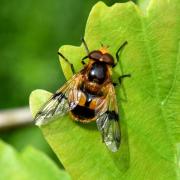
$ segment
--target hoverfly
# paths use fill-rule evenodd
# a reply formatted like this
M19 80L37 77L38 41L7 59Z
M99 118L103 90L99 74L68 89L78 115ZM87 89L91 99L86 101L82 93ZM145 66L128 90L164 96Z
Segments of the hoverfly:
M36 125L40 126L49 122L50 122L53 116L61 116L65 115L69 113L73 120L85 123L96 121L98 130L101 132L102 138L109 150L115 152L119 149L121 137L120 130L118 109L116 97L115 90L114 86L118 84L112 82L111 76L112 72L112 68L116 66L116 64L112 55L108 53L107 49L103 45L101 49L92 51L90 52L86 43L84 39L81 39L87 52L87 56L83 57L81 61L84 66L82 70L79 73L75 74L74 67L62 53L58 52L61 58L65 60L71 67L72 72L74 73L73 77L64 84L47 102L35 116L35 121ZM119 53L127 43L127 41L120 46L116 53L117 63L119 60ZM130 73L119 77L119 83L125 77L130 77ZM89 59L89 62L86 64L84 59Z

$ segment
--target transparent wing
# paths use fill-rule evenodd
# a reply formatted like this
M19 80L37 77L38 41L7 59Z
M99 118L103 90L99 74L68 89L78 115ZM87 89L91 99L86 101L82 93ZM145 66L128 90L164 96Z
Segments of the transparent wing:
M63 116L77 105L79 101L79 91L77 90L78 86L81 81L81 74L76 74L78 75L74 75L70 80L66 82L66 84L61 87L49 100L45 103L35 117L35 124L39 126L46 124L54 119L54 118L51 117L58 116ZM71 95L71 99L73 99L70 104L68 100L69 95Z
M101 110L99 110L97 117L96 123L97 123L98 130L101 132L103 141L105 143L109 150L113 151L111 152L115 152L119 149L121 136L120 133L119 119L117 102L116 100L116 96L114 88L112 84L109 84L106 88L108 92L106 98L104 103L103 101L103 106L101 106Z

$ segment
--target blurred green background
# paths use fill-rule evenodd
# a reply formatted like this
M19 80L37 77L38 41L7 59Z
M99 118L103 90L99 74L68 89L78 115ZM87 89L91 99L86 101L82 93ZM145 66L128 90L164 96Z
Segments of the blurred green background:
M84 33L86 21L89 13L92 7L98 0L53 0L49 1L21 0L13 0L9 1L5 0L0 0L0 80L0 110L4 110L8 108L17 108L27 106L30 93L35 89L44 89L53 92L61 86L65 81L65 79L59 65L57 52L60 46L65 44L80 45L81 41L80 40ZM39 129L32 125L25 126L8 129L0 129L0 138L12 145L18 150L21 151L26 145L31 145L41 150L46 153L55 160L57 159L45 141ZM124 2L129 0L103 0L107 5L111 5L117 2Z

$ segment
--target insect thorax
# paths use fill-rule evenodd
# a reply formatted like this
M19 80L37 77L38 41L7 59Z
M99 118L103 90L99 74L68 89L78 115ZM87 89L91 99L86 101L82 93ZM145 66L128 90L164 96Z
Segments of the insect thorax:
M107 65L105 63L97 61L96 63L95 61L92 65L90 70L89 71L88 75L88 79L90 82L94 82L99 84L103 84L106 79L107 75Z

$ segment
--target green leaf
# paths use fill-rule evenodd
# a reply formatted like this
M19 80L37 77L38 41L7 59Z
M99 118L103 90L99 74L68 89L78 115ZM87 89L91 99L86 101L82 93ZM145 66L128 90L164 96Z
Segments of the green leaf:
M148 6L151 0L138 0L137 3L142 10L142 11L146 12Z
M100 133L97 130L95 123L87 124L76 123L71 120L69 116L62 118L57 118L57 120L41 127L43 134L67 170L74 179L139 179L155 179L161 180L172 179L178 179L180 159L180 116L179 112L180 106L180 73L179 68L180 62L180 46L179 42L180 36L180 6L177 0L152 0L149 4L147 10L142 12L138 6L131 2L121 4L117 3L111 7L107 7L104 3L100 2L94 6L89 16L85 32L85 39L90 50L99 49L102 42L105 45L109 45L109 51L114 57L117 50L123 42L127 40L128 44L120 56L121 60L119 66L113 70L113 76L114 82L121 72L130 73L132 77L123 81L123 88L117 87L116 91L118 99L121 121L122 140L120 150L116 153L109 152L101 141ZM78 71L82 68L81 59L86 53L82 45L80 47L68 46L61 47L59 51L65 55L75 66L75 70ZM30 98L32 113L35 114L43 103L49 98L50 94L44 91L37 90L33 92ZM67 80L71 77L70 67L61 58L60 62ZM124 94L127 94L127 101L123 101Z
M1 168L0 179L3 180L31 180L29 179L38 180L50 180L48 179L57 180L66 180L70 179L69 175L63 170L59 169L46 155L39 151L38 151L31 147L26 148L22 153L20 153L16 152L13 148L6 144L2 141L0 141L0 152L1 156L0 161L0 170Z

